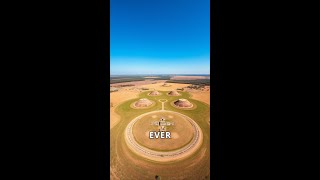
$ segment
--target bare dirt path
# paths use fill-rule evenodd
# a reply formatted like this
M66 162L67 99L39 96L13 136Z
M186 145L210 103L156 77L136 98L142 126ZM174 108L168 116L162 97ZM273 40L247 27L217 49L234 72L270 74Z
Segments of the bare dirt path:
M160 110L164 110L164 103L168 101L167 99L159 99L160 100L158 101L162 103L162 109Z

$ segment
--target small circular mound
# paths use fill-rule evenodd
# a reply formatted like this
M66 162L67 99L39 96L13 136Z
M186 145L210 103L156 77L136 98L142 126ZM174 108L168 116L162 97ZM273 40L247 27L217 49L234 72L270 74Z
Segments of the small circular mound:
M150 107L148 106L152 105L152 101L148 100L150 99L144 98L143 99L139 99L138 101L134 103L134 106L139 108L144 107Z
M175 105L181 108L189 108L193 107L193 104L191 103L186 99L178 99L178 100L174 102L174 106Z
M151 96L159 96L161 94L157 91L153 91L147 95Z
M176 91L170 91L168 94L168 95L173 96L180 96L182 94L180 94Z

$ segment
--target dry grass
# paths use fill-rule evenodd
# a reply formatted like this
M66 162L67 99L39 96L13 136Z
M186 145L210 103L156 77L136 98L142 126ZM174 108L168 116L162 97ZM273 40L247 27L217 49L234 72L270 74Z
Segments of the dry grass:
M207 104L210 105L210 86L205 86L205 88L201 90L199 89L190 89L188 88L185 90L191 94L191 98L194 99L198 100Z
M177 109L168 104L177 97L173 97L167 96L165 91L161 96L148 96L149 91L147 92L142 92L139 98L149 98L155 101L159 99L168 99L168 101L165 105L165 109L180 112L190 117L196 121L202 130L203 134L203 143L199 145L200 149L190 153L192 154L185 154L189 158L170 163L161 163L148 160L130 150L125 141L124 131L130 120L142 113L149 112L148 110L134 110L127 112L130 105L135 100L118 104L119 112L122 110L121 119L116 126L113 127L110 131L110 179L154 179L155 175L160 175L162 179L210 179L210 148L209 144L210 130L210 126L206 121L209 111L208 107L203 103L191 101L193 103L198 103L196 109L188 111ZM188 99L190 93L184 92L178 92L182 94L181 98L184 98ZM125 96L129 96L129 90L123 90L126 89L130 89L130 86L119 90L125 92ZM171 91L172 86L170 87L160 87L163 83L158 85L159 89L170 89L166 91ZM150 109L150 111L161 109L158 102L158 106ZM185 86L180 84L172 84L180 86ZM113 97L117 92L111 94ZM138 89L135 93L139 93ZM136 87L132 89L137 89ZM184 85L188 86L189 84Z
M191 98L194 99L198 100L207 104L210 105L210 91L204 91L200 92L191 92L190 94L192 95Z
M111 129L120 121L120 117L115 111L116 107L123 102L132 99L137 98L139 93L138 91L130 90L121 90L117 92L114 92L110 93L110 103L114 104L112 105L114 106L110 108L110 129Z

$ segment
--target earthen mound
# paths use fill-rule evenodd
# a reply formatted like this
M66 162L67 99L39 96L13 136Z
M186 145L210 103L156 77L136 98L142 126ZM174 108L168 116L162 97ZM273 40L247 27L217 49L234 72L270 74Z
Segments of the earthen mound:
M173 96L179 96L180 94L176 91L172 91L168 93L168 95Z
M153 96L157 96L161 94L157 91L153 91L148 95Z
M191 107L194 105L191 103L186 99L178 99L178 100L173 103L176 105L176 106L184 108Z
M137 107L147 107L151 105L152 103L149 99L143 98L144 99L139 99L134 105Z

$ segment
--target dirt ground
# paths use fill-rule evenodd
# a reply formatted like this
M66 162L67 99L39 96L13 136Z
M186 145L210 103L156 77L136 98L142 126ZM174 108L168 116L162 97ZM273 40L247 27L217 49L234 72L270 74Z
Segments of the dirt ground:
M195 99L201 101L208 104L209 106L210 104L210 91L206 91L202 92L194 92L190 93L192 94L192 97L190 98Z
M175 76L170 79L172 80L191 80L204 79L208 79L211 77L207 76Z
M204 89L204 90L187 89L185 90L188 92L193 96L190 98L195 99L201 101L208 104L209 106L210 104L210 88L211 87L207 86Z
M138 97L139 91L133 90L120 89L119 91L110 93L110 103L112 103L112 105L110 109L110 129L112 129L120 120L120 116L115 112L115 108L120 104L125 101L130 100L128 99L133 99Z
M109 85L112 87L116 87L126 85L135 85L131 87L145 85L155 83L162 83L162 84L167 80L145 80L143 81L134 81L130 82L116 83Z

